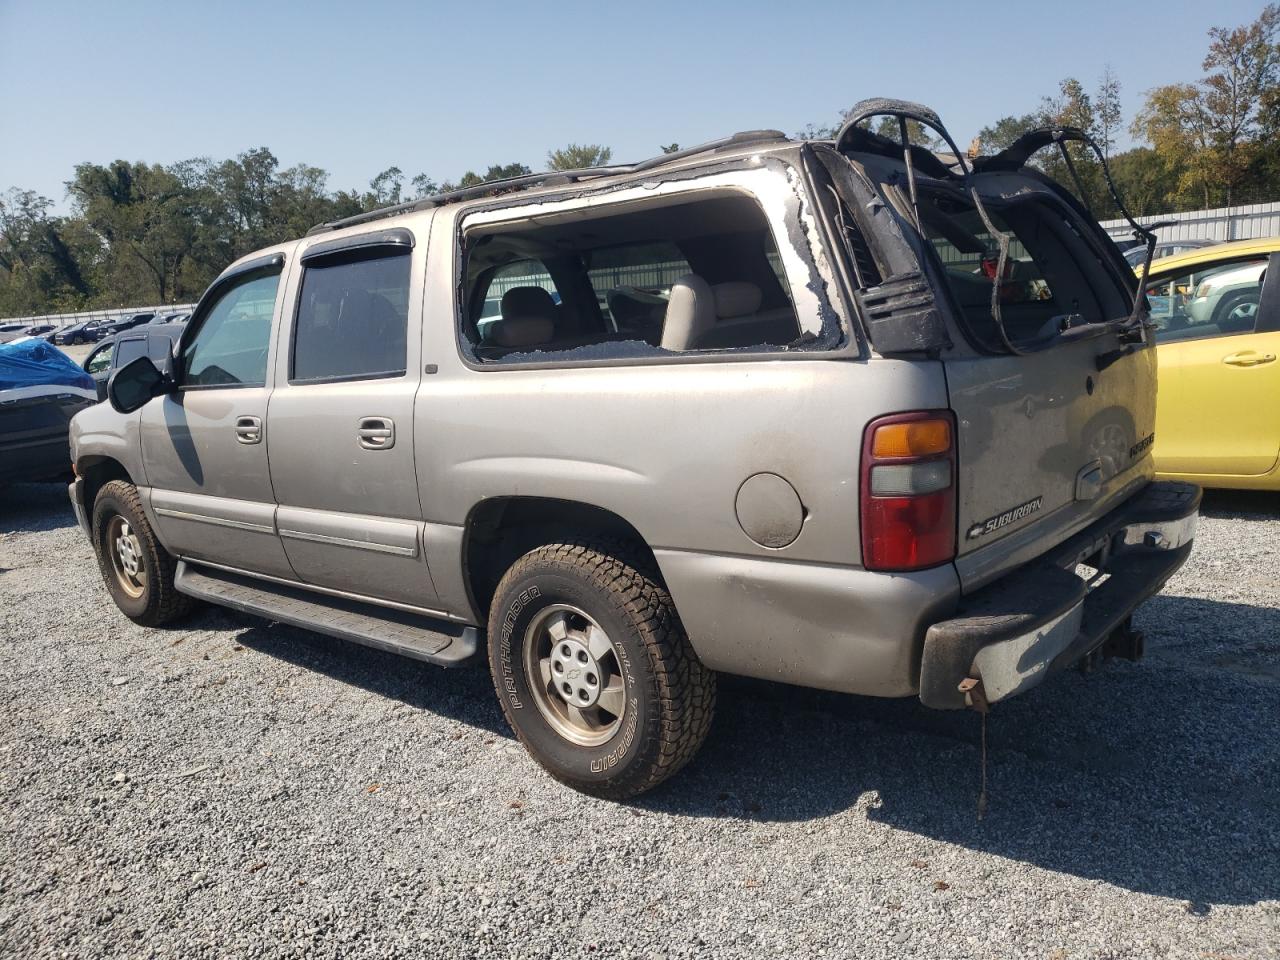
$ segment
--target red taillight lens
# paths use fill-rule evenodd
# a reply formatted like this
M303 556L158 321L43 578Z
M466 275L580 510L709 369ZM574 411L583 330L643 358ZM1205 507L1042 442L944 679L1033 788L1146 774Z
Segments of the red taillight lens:
M864 566L869 570L900 571L923 569L949 561L955 557L956 504L955 453L953 417L949 411L924 411L883 417L869 424L864 437L861 468L861 534Z

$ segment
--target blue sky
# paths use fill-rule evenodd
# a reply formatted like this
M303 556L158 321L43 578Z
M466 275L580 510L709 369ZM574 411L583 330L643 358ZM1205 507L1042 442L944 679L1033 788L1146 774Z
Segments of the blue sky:
M360 188L388 165L446 180L493 163L519 161L540 169L548 149L573 141L609 144L616 160L644 159L672 140L689 145L737 130L777 126L790 134L811 121L826 122L859 98L878 95L920 100L938 109L961 145L990 119L1028 111L1067 74L1093 86L1108 62L1122 81L1127 122L1146 88L1199 77L1209 26L1250 22L1262 3L1219 2L897 3L718 2L558 3L239 2L0 0L0 187L32 188L65 205L63 185L77 162L125 159L167 163L200 155L219 159L265 145L287 166L303 161L329 170L329 188Z

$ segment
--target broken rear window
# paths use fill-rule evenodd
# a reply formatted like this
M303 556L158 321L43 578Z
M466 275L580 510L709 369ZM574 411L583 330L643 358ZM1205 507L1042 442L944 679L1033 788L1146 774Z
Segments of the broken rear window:
M948 287L972 336L989 349L999 349L1000 342L992 316L992 292L995 285L1005 331L1016 345L1046 340L1072 327L1122 318L1129 312L1120 292L1060 207L1050 199L1019 199L1008 203L990 198L983 199L993 224L1011 240L1002 275L998 277L1000 250L969 198L958 190L924 190L919 204L923 229L944 269Z
M785 265L798 259L781 257L769 221L757 200L740 192L700 190L696 195L669 193L638 202L584 205L468 229L464 236L463 337L472 358L480 362L616 359L714 351L766 352L833 346L832 338L819 339L824 319L810 309L808 323L802 323L791 294Z

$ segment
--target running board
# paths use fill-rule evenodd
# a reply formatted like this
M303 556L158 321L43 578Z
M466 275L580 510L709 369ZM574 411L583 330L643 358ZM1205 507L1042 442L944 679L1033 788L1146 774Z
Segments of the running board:
M459 666L472 660L478 653L478 632L476 627L318 593L286 585L271 583L226 571L194 566L185 561L179 561L175 575L175 587L180 593L221 606L443 666Z

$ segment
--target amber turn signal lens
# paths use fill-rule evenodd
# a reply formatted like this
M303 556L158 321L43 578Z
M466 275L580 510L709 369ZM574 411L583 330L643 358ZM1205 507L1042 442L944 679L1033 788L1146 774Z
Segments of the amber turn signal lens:
M950 423L943 418L884 424L876 428L872 439L872 455L877 458L922 457L945 453L950 449L951 443Z

